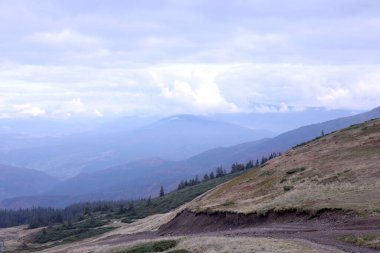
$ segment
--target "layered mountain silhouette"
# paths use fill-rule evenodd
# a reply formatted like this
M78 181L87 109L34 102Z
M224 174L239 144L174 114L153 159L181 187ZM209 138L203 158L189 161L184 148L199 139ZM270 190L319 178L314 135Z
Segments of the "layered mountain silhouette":
M24 195L35 195L45 193L58 183L58 181L50 176L42 172L30 169L19 168L0 164L0 200L17 196Z
M276 137L249 142L229 147L212 149L181 161L171 161L160 159L145 159L127 163L90 173L83 173L57 184L52 190L45 194L45 198L38 197L40 205L45 206L53 205L58 206L63 204L46 196L65 196L65 203L75 202L87 200L113 199L128 198L132 199L157 195L162 184L168 191L175 188L179 180L188 178L197 175L201 176L221 165L228 169L232 163L259 159L273 152L283 152L296 145L321 136L322 132L326 134L356 124L375 118L380 118L380 107L365 113L328 121L303 127L287 132ZM146 131L166 127L167 122L175 121L174 127L182 124L188 118L183 119L174 117L165 119L138 131ZM3 201L3 207L19 207L23 200L19 198L14 200ZM213 129L213 122L207 121L201 124L210 124L210 129ZM173 145L173 141L168 134L168 144ZM170 130L175 137L176 127ZM29 197L27 202L33 202ZM196 128L197 124L194 125L190 128ZM184 132L177 135L183 136ZM226 129L232 126L228 125Z

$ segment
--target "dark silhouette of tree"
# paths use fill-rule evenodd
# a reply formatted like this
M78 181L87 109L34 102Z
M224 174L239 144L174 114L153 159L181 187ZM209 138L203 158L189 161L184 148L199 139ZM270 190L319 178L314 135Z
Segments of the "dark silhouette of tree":
M231 168L231 173L234 173L245 170L245 166L246 167L244 164L234 163Z
M252 160L249 160L247 164L246 165L245 169L249 169L254 168L254 165Z
M165 195L164 189L162 185L161 186L159 196L162 197Z
M146 205L149 206L151 205L151 197L150 195L147 201Z
M216 171L216 178L224 176L226 173L222 166L218 166L220 167L217 167L215 173Z

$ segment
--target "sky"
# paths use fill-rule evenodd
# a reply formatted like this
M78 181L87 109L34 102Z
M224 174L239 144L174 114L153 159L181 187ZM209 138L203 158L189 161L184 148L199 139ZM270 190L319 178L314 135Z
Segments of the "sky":
M60 118L89 116L93 117L143 115L167 115L187 113L198 114L246 112L266 112L300 110L310 107L323 107L329 109L369 110L380 105L380 0L294 0L282 1L267 0L235 1L213 0L208 1L192 0L187 1L133 0L126 1L70 0L40 1L0 0L0 118L13 117L51 117Z

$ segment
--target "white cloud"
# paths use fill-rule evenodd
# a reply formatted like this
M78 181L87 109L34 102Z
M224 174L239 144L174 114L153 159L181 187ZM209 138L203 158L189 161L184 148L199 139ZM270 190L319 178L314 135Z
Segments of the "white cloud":
M376 65L334 65L264 64L242 63L240 64L168 64L159 66L139 65L123 67L117 66L85 68L74 66L64 68L55 66L35 67L20 65L12 65L0 66L0 114L20 116L33 115L56 117L125 115L147 114L166 115L180 113L196 113L200 114L241 111L246 112L285 112L310 106L337 109L367 110L380 105L380 66ZM37 108L25 107L16 107L25 104L32 105Z
M353 1L342 0L294 1L281 5L275 0L227 1L217 4L212 1L163 1L159 3L152 1L105 1L94 4L88 0L84 0L79 3L71 1L48 1L37 3L21 0L17 1L0 1L0 97L0 115L24 115L21 110L45 116L98 116L136 114L209 113L215 112L254 111L268 112L292 110L309 106L320 106L330 108L367 109L380 105L380 33L376 33L380 28L380 2L371 0ZM14 106L27 104L37 108L21 108L17 110Z
M103 117L104 116L103 113L96 109L94 111L95 116L99 117Z
M348 101L352 99L352 96L349 90L345 88L340 87L338 88L327 87L325 90L321 91L322 94L317 95L317 100L318 100L324 105L327 107L339 107L339 102L343 100Z
M85 111L86 110L85 106L82 102L80 98L76 98L69 101L65 102L64 101L64 106L65 110L73 113L81 113Z
M100 43L99 42L98 39L94 37L81 34L75 31L67 29L64 29L60 31L41 32L34 34L30 39L31 41L52 46L77 46L81 47L94 46Z
M43 109L37 106L34 106L30 104L20 104L18 105L14 105L13 108L16 112L16 113L27 116L41 116L46 114L46 111Z
M232 103L228 102L222 95L218 85L215 81L215 78L224 67L224 66L189 65L183 65L179 64L157 68L150 68L149 71L153 78L155 83L161 88L162 95L167 99L172 100L186 108L190 111L201 113L224 111L232 112L238 110L238 107Z

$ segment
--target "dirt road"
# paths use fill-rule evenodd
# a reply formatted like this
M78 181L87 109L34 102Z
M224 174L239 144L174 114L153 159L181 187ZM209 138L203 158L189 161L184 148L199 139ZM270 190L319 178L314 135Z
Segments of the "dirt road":
M188 211L184 211L171 221L163 226L159 231L153 232L146 232L130 235L122 235L111 237L101 241L86 244L83 246L106 245L117 245L123 243L144 239L152 239L161 237L180 236L223 236L234 237L238 236L257 237L265 237L285 239L300 239L322 245L327 246L351 253L372 253L380 251L364 247L360 247L338 240L337 237L343 235L357 235L380 234L380 219L376 218L358 218L349 214L343 214L335 211L323 213L319 217L312 219L301 214L296 214L292 213L277 215L269 215L265 217L259 217L224 213L222 214L196 214ZM56 252L64 253L69 252L70 248Z

